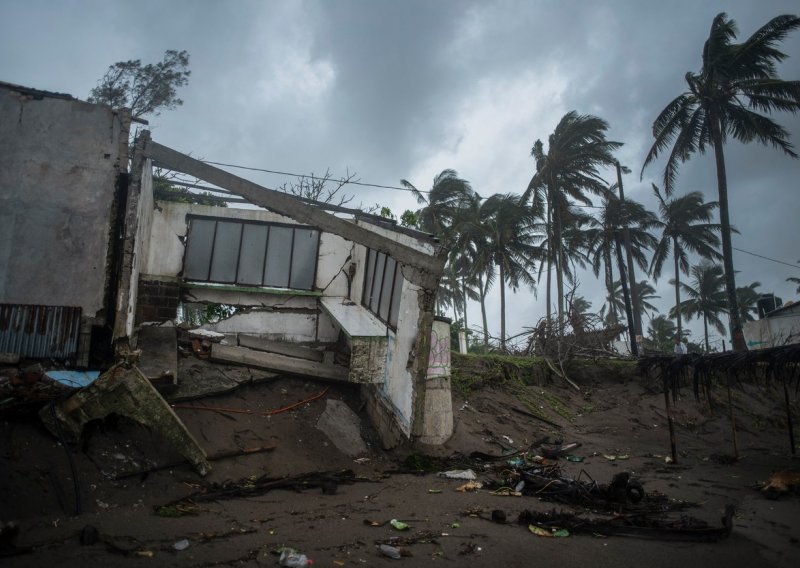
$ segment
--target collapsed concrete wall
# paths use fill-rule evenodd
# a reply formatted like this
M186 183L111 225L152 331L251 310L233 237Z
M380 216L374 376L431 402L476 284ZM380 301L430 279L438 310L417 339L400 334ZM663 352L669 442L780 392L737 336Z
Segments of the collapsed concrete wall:
M111 319L109 308L113 292L113 249L112 232L117 206L124 198L125 182L120 176L127 171L128 118L105 107L76 100L71 97L0 83L0 267L0 304L80 307L82 311L82 335L87 338L91 325L104 325Z

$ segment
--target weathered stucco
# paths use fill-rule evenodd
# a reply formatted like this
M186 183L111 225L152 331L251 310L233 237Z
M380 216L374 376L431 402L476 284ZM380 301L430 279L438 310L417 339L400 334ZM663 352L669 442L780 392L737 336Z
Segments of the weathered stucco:
M82 307L84 317L97 318L96 323L104 323L109 256L109 240L118 174L127 168L127 124L118 114L104 107L62 97L34 96L0 84L0 267L0 303L48 305Z

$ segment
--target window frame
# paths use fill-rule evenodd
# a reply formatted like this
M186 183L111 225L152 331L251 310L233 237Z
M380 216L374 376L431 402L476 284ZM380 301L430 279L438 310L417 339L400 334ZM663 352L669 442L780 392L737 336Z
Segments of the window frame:
M319 266L319 255L322 232L319 228L309 225L235 218L204 215L188 213L186 217L187 230L182 263L182 278L186 281L191 282L208 283L251 288L312 291L316 290L316 283ZM236 268L233 281L212 280L211 275L216 245L216 237L219 222L223 222L240 224L239 239L236 262ZM271 286L265 285L265 272L272 226L292 229L287 282L287 286ZM255 225L268 227L264 247L264 253L261 265L261 284L242 283L238 280L241 266L242 246L244 239L244 225ZM187 256L191 240L192 222L195 220L210 221L214 222L214 226L206 272L206 278L190 278L185 275ZM294 264L294 244L297 230L316 231L315 254L311 279L311 286L307 288L292 287L292 271Z
M405 280L402 275L402 265L394 258L387 254L366 246L365 261L361 300L361 305L379 320L396 332L398 322L391 323L392 316L394 312L395 300L397 303L397 317L399 321L399 304L402 298L402 288ZM390 292L387 316L385 320L380 314L384 291L387 280L387 268L389 258L394 262L394 270L391 275ZM379 258L383 254L383 270L381 276L381 285L376 302L377 310L372 310L371 305L374 299L372 292L375 282L376 276L374 268L380 265ZM367 282L371 268L373 272L371 282ZM399 271L401 280L396 279ZM373 263L369 262L372 255ZM366 290L369 283L369 292ZM370 267L374 262L374 267Z

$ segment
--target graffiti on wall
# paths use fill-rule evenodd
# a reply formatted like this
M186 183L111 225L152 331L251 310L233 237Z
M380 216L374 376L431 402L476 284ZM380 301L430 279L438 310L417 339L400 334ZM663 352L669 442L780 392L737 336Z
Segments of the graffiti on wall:
M441 326L436 325L437 321L432 328L431 337L431 341L427 374L428 377L441 376L449 376L450 372L450 340L449 325L446 324Z

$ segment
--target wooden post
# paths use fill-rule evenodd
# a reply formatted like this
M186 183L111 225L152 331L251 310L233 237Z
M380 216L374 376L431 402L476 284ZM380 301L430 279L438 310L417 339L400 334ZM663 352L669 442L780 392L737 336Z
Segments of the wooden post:
M793 426L791 410L787 376L789 375L788 371L784 371L783 376L783 386L787 419L787 423L789 435L791 454L796 455L795 441L794 438Z
M671 455L673 463L677 463L677 454L675 433L669 394L669 384L666 376L664 379L664 386L665 406L668 422L670 437Z
M730 384L731 380L730 376L726 376L727 384L727 388L729 411L733 439L734 457L738 460L739 457L736 424L734 410L732 400L731 386Z

